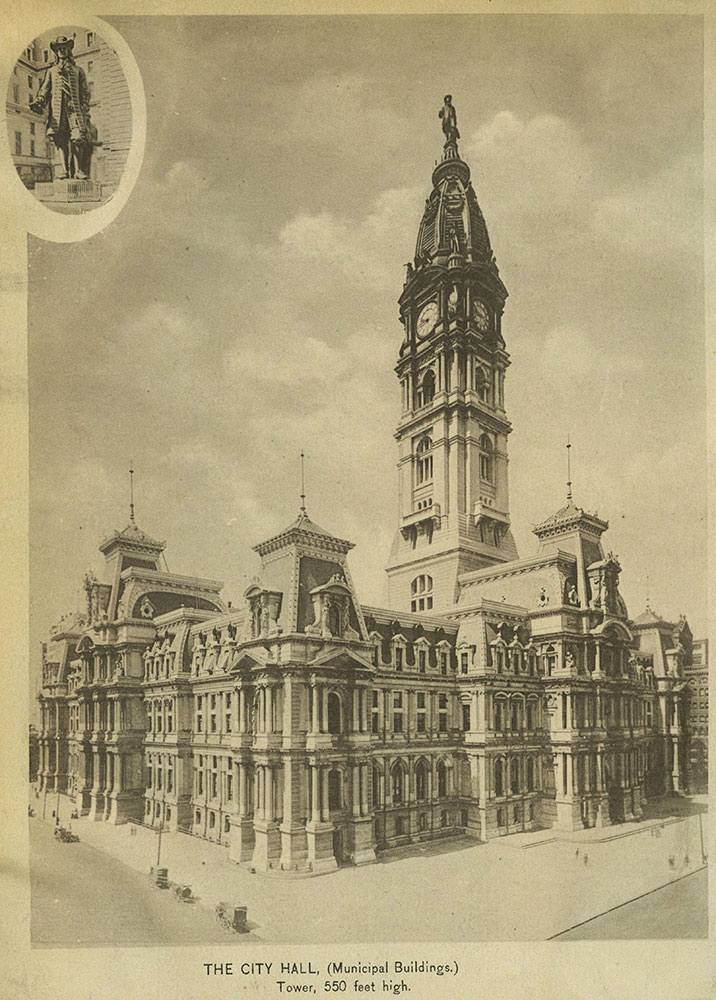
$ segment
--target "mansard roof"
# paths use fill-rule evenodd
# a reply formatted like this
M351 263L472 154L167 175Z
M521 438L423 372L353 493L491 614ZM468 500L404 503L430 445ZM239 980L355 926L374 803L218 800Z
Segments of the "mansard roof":
M312 521L303 509L297 518L286 528L278 534L253 547L253 550L262 556L267 553L293 544L300 543L317 546L324 549L330 549L344 554L354 547L352 542L335 537L329 532Z
M652 609L647 606L647 609L638 616L633 622L634 626L638 626L659 625L668 627L672 627L670 623L666 622L662 617L654 613Z
M123 547L128 547L145 550L150 550L156 553L163 551L167 542L154 539L139 528L133 519L122 531L115 531L102 542L99 547L101 552L106 553L110 548L118 546Z
M555 513L534 527L534 533L539 536L559 530L580 526L602 533L608 529L608 522L591 513L586 512L583 508L576 506L570 496L566 505L561 508Z

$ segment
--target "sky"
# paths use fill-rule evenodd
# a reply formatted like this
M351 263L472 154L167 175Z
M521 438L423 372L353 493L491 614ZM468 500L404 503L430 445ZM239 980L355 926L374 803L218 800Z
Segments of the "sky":
M33 656L52 621L82 604L82 575L102 569L99 541L129 520L129 463L134 467L136 518L143 530L165 541L169 570L225 581L224 598L238 604L260 565L252 546L283 529L299 513L300 451L305 450L307 508L314 521L356 545L348 560L361 600L376 604L385 599L384 568L398 518L395 428L400 390L393 370L402 336L396 305L443 139L437 114L445 93L452 93L466 158L508 295L502 331L512 359L506 382L511 516L520 557L537 551L532 527L565 503L566 439L570 435L574 502L611 522L603 544L622 564L621 589L632 617L645 609L647 580L651 607L670 620L685 612L696 636L706 630L706 443L703 290L701 20L695 17L550 15L438 17L111 18L134 52L147 90L147 144L138 183L119 217L99 235L74 245L29 240L29 342L31 489L31 620Z

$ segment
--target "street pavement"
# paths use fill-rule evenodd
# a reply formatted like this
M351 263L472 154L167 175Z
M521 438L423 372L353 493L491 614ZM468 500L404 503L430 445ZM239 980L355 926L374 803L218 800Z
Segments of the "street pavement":
M59 843L54 840L52 825L36 819L30 819L31 871L31 932L33 947L171 945L213 943L225 943L239 937L221 929L212 913L199 903L188 904L177 902L170 891L153 887L147 878L111 857L83 843ZM250 935L240 935L240 941L250 940Z
M220 900L247 907L252 940L291 943L417 941L514 941L545 940L704 867L703 846L708 843L705 813L658 818L646 823L580 831L565 838L545 839L545 831L531 836L499 838L484 844L462 837L432 845L418 845L383 855L377 864L357 868L347 867L328 875L305 879L290 879L254 874L228 861L227 848L184 834L164 834L160 859L174 881L188 884L210 909ZM81 819L72 823L83 841L145 874L156 863L157 837L153 831L128 824L117 827ZM626 915L623 935L637 939L650 936L649 923L639 906ZM63 801L61 816L68 815L69 805ZM150 932L144 943L157 942Z
M651 939L690 939L707 938L708 932L707 870L702 869L651 893L595 918L558 936L557 940L629 939L634 937L634 928L638 926L643 937Z

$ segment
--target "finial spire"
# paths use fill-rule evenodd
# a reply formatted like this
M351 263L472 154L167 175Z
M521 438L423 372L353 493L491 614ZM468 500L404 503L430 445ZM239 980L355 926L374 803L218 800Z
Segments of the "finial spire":
M649 584L649 577L647 573L646 580L646 610L651 611L650 605Z
M130 463L130 468L129 472L130 478L130 520L133 524L135 520L134 508L133 489L133 480L134 470L132 467L133 463Z
M301 459L301 505L300 510L304 515L307 513L305 503L305 479L304 460L305 456L303 450L300 455Z
M571 444L568 436L566 448L567 452L567 500L572 502L572 492L571 469Z

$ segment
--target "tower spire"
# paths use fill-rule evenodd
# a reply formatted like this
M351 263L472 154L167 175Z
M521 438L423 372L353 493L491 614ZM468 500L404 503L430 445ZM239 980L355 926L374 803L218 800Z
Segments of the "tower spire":
M307 513L305 502L305 479L304 460L305 456L303 450L300 454L301 462L301 503L300 510L305 516Z
M133 463L130 462L130 467L129 471L130 479L130 520L133 524L135 520L134 508L133 489L133 480L134 470L132 467Z
M571 469L571 444L568 436L566 448L567 452L567 500L572 502L572 492Z

